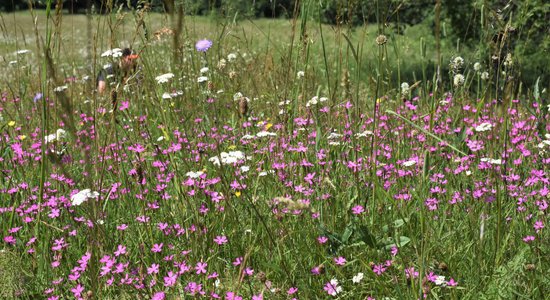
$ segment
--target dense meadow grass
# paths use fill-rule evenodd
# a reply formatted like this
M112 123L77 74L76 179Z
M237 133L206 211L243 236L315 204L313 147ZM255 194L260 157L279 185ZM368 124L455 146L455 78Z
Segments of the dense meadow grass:
M1 14L0 191L0 225L3 234L0 249L0 299L417 299L549 299L550 240L548 233L550 126L546 96L536 85L513 94L497 75L513 69L511 55L496 72L472 52L442 38L439 58L431 32L422 23L399 34L376 24L357 28L321 25L303 16L288 20L247 20L155 14L142 11L121 11L103 16L73 16L38 11ZM139 69L123 83L114 83L104 96L95 92L95 77L104 64L118 61L106 50L130 46L139 53Z

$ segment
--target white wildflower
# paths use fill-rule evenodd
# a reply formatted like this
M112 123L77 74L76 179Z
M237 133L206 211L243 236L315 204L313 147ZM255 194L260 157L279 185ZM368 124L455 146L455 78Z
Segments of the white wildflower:
M492 124L488 122L484 122L475 127L475 131L478 132L482 132L487 131L492 129Z
M156 80L158 84L170 82L168 81L173 78L175 75L172 73L165 73L167 74L163 74L156 77L155 80Z
M74 206L78 206L89 199L96 198L98 198L99 194L98 192L94 191L93 192L89 189L85 189L80 191L72 196L71 197L71 204Z
M484 158L481 158L480 161L482 162L486 162L493 165L501 165L502 163L501 159Z
M228 54L227 58L229 62L230 62L236 59L237 57L237 55L233 53L229 53L231 54Z
M31 51L26 49L21 49L23 50L18 50L16 53L16 54L21 55L28 53L32 52Z
M168 92L164 92L166 93L163 93L162 98L163 99L171 99L172 97Z
M203 74L208 72L209 70L209 68L208 67L204 67L200 69L200 73Z
M437 276L435 280L434 281L435 284L438 285L445 285L446 281L445 280L445 276Z
M513 63L512 54L510 53L509 52L506 56L504 63L504 66L511 67Z
M56 134L56 139L59 141L66 138L66 132L65 130L60 128L61 129L57 129Z
M244 95L240 92L238 92L233 95L233 100L236 101L240 100L243 96Z
M473 67L476 72L480 71L481 69L481 64L479 62L475 62Z
M190 178L194 179L198 178L205 173L201 171L194 172L192 171L189 172L187 172L186 175L187 176Z
M409 167L417 164L418 163L414 160L409 160L404 162L403 161L402 166L407 167Z
M61 92L67 89L69 87L66 85L62 85L64 86L59 86L55 88L54 89L55 92Z
M277 136L277 134L272 132L265 131L261 131L257 133L256 136L259 137L273 136Z
M353 275L352 282L355 283L360 283L364 277L364 274L360 272L358 273L354 276Z
M456 74L453 79L453 82L455 87L459 87L463 85L465 80L464 76L461 74Z
M297 74L297 78L300 79L304 77L305 76L305 72L303 71L298 71Z
M485 71L486 72L482 72L481 75L481 79L484 80L488 80L489 78L489 73Z
M163 136L161 136L157 138L157 142L160 142L164 140L166 138Z
M197 82L199 83L206 82L208 79L209 78L205 76L201 76L197 78Z
M331 132L327 138L328 139L330 139L328 140L340 138L344 135L340 134L339 134L335 132Z
M249 171L250 169L250 167L248 166L241 166L240 168L241 172L242 172L244 173Z
M408 83L407 82L403 82L401 85L401 94L404 95L408 95L410 91L410 87Z
M451 60L450 67L454 70L452 71L456 72L462 67L464 63L464 59L462 57L458 56L456 57L455 57Z
M222 60L221 58L217 64L218 69L220 69L220 70L225 68L227 63L227 61L226 60L222 58Z
M306 107L310 107L312 105L316 105L319 101L319 97L317 96L315 96L309 100L306 104Z
M101 54L101 57L108 57L110 56L115 58L117 57L121 57L122 55L122 49L118 48L114 48L106 51Z
M365 131L356 134L356 137L366 137L368 135L372 135L373 133L373 132L369 130L365 130Z

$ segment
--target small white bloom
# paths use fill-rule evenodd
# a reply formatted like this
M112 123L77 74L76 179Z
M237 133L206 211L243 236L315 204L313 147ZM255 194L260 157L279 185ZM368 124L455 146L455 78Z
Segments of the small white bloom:
M328 101L328 98L326 97L320 97L319 100L319 102L324 102Z
M360 283L364 277L364 274L360 272L361 273L357 273L354 277L353 275L352 282L355 283Z
M464 76L461 74L456 74L453 79L453 82L455 87L459 87L463 85L465 80Z
M237 55L233 53L229 53L227 57L228 61L230 61L230 62L236 59L237 57Z
M157 138L157 142L163 141L165 139L164 136L161 136Z
M408 83L407 82L403 82L401 85L401 94L404 95L408 95L410 91L410 87Z
M373 133L373 132L369 130L365 130L364 132L358 133L357 132L356 137L366 137L368 135L372 135Z
M203 74L208 72L209 70L209 68L208 67L204 67L200 69L200 73Z
M241 166L240 168L241 172L242 172L244 173L249 171L250 169L250 167L248 166Z
M122 55L122 49L118 48L114 48L106 51L101 54L101 57L107 57L111 56L116 58L117 57L121 57Z
M57 140L61 140L65 138L66 138L66 131L60 128L61 129L57 129L56 134L56 138Z
M504 63L504 66L511 67L513 63L512 54L510 53L509 52L506 56Z
M16 53L16 54L21 55L28 53L32 52L31 51L26 49L21 49L23 50L18 50Z
M222 58L223 59L220 59L217 65L218 69L222 69L226 67L227 62L226 60Z
M162 98L163 99L171 99L172 97L168 92L164 92L166 93L163 93Z
M297 74L297 78L300 79L304 77L305 76L305 72L303 71L298 71Z
M208 79L209 78L205 76L201 76L197 78L197 82L199 83L206 82Z
M51 134L49 135L48 135L44 137L45 141L46 144L50 143L56 140L57 137L56 134Z
M476 72L481 70L481 64L478 62L476 62L473 67Z
M484 122L475 127L475 131L480 132L482 132L487 131L492 129L492 124L488 122Z
M12 60L14 61L10 61L9 64L10 65L14 65L18 63L16 60Z
M480 161L482 162L486 162L490 164L497 165L501 165L502 163L501 159L484 158L481 158Z
M306 107L310 107L312 105L316 105L319 101L319 97L317 96L312 97L306 104Z
M485 71L486 72L482 72L481 75L481 79L484 80L488 80L489 78L489 73Z
M195 179L200 177L200 176L204 174L204 172L200 171L195 172L191 171L189 172L187 172L186 175L187 176L190 178L191 178Z
M78 206L89 199L96 198L98 198L99 194L98 192L93 191L93 192L89 189L85 189L80 191L76 194L72 196L71 197L71 204L74 206Z
M341 138L342 136L342 134L339 134L335 132L331 132L327 138L328 139L330 140L333 139Z
M434 281L435 284L438 285L444 285L446 283L445 278L444 276L437 276L437 277Z
M254 136L252 135L247 134L243 136L240 138L246 140L253 139L254 139Z
M493 125L491 123L487 122L484 122L476 126L475 130L478 132L486 131L491 130L492 127L493 129Z
M273 136L277 136L277 134L272 132L265 131L261 131L257 133L256 136L259 137Z
M409 160L404 162L403 161L402 166L407 167L409 167L417 164L418 163L414 160Z
M163 74L156 77L155 80L156 80L158 84L170 82L168 81L173 78L175 75L172 73L165 73L167 74Z
M236 101L240 100L241 97L242 99L243 95L241 92L238 92L233 95L233 100Z
M62 85L64 86L59 86L55 88L54 89L55 92L61 92L67 89L69 87L66 85Z

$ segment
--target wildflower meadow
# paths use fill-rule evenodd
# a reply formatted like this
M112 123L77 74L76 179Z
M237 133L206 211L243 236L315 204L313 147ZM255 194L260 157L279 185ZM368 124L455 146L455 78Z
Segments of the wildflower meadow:
M231 13L231 1L217 11L190 14L189 7L173 0L168 11L155 11L143 0L136 6L116 5L80 14L68 14L63 1L46 0L42 6L14 12L0 12L0 228L0 299L379 299L550 299L550 237L548 230L550 139L549 65L536 65L535 50L548 54L548 35L536 46L525 48L535 36L533 16L548 16L549 4L511 8L498 4L475 7L481 18L469 24L481 33L466 40L439 15L442 1L435 1L425 21L407 25L399 16L398 1L371 1L375 21L352 23L349 11L333 24L322 21L321 13L332 1L295 1L286 17L270 18ZM132 68L122 76L104 71L118 66L126 47L132 50ZM97 78L102 69L107 79L106 92L97 91Z

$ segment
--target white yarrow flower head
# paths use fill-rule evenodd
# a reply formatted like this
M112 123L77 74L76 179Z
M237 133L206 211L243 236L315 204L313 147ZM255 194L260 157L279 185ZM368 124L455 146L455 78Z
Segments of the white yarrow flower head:
M208 77L204 76L201 76L197 78L197 82L200 83L202 83L208 81Z
M482 72L481 75L481 79L484 80L488 80L489 78L489 74L486 70L485 72Z
M71 204L74 206L78 206L85 202L89 199L98 198L99 194L99 193L95 191L91 191L90 189L85 189L80 191L72 196L71 197Z
M175 75L172 73L165 73L167 74L163 74L156 77L155 80L156 80L158 84L170 82L168 81L173 78Z
M364 274L360 272L358 273L354 276L353 275L352 282L355 283L360 283L364 277Z
M408 83L407 82L403 82L401 85L401 94L404 95L408 95L410 91L410 87Z
M208 72L209 70L209 68L208 67L204 67L200 69L200 73L203 74Z
M305 76L305 72L303 71L298 71L297 74L297 78L300 79L304 77Z
M459 87L463 85L465 81L465 79L463 75L461 74L456 74L453 79L453 82L455 87Z
M475 131L478 132L482 132L487 131L492 129L492 124L488 122L484 122L475 127Z
M165 92L164 92L162 96L162 99L170 99L173 97L169 94L171 93Z

